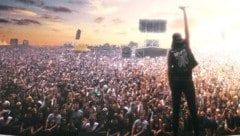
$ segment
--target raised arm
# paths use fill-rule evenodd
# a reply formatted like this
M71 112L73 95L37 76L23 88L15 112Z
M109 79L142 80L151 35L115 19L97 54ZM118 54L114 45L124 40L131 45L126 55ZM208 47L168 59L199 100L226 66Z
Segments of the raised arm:
M190 46L190 42L189 31L187 18L186 11L185 9L187 8L183 6L178 7L183 11L184 19L184 26L185 36L186 44L189 48Z

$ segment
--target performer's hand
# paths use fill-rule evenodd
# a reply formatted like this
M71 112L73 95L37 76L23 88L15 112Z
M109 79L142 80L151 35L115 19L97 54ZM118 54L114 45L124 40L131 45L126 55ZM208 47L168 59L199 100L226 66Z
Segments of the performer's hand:
M185 10L186 7L184 6L179 6L179 7L181 10Z

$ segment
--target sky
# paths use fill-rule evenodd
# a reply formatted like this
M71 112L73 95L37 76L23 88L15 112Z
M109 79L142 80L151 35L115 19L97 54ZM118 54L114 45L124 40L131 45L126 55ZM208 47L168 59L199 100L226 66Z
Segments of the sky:
M171 37L174 32L181 32L184 38L183 14L178 6L187 6L187 12L190 34L191 47L204 47L213 48L217 47L240 48L236 43L239 36L240 28L240 19L238 14L240 13L239 0L0 0L0 44L9 44L10 38L18 38L20 44L24 40L29 40L30 45L43 46L53 46L62 45L66 42L96 45L107 43L118 45L125 45L132 41L137 42L139 46L143 46L146 39L154 39L159 40L160 47L165 48L169 48L171 44ZM143 33L139 31L139 19L157 19L166 20L166 31L161 33ZM81 36L79 41L75 39L77 29L81 29Z

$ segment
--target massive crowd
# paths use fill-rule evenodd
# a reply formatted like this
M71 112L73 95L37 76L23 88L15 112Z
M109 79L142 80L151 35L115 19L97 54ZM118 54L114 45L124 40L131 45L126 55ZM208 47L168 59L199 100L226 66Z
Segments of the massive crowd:
M92 51L86 52L75 52L63 47L50 47L46 48L28 47L0 47L0 134L6 134L30 136L59 136L63 135L72 136L102 136L166 136L171 135L171 117L172 113L170 93L171 93L168 85L166 56L151 58L147 57L143 58L122 58L121 53L121 48L112 46L100 46L96 47L90 47ZM228 54L213 54L204 52L205 54L199 53L195 55L199 64L194 70L194 79L196 90L199 120L202 136L215 136L227 134L240 134L240 106L239 102L240 76L240 62L235 58ZM192 127L186 102L183 97L182 101L181 116L179 125L182 136L191 135Z

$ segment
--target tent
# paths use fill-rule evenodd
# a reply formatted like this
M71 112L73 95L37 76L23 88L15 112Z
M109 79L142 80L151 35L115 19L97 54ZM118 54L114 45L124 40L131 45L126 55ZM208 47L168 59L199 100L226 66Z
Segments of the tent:
M74 47L72 50L72 51L77 52L87 52L91 50L86 46L88 45L85 44L79 44L75 46Z

